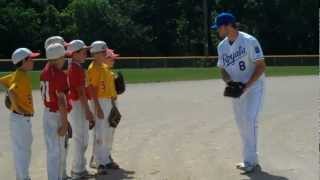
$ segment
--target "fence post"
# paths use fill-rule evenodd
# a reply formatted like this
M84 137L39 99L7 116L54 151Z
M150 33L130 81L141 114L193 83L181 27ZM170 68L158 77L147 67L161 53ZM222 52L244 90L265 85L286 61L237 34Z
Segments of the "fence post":
M167 68L168 64L168 59L166 59L168 58L164 59L164 68Z
M140 59L138 59L140 58L136 59L136 67L139 68L140 68Z

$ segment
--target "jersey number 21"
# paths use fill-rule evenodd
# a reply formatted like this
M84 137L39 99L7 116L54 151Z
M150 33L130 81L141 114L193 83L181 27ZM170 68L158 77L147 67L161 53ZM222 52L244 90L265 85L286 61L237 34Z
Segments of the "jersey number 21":
M40 82L40 86L42 97L42 99L48 102L50 102L49 89L49 82L47 81L42 81Z

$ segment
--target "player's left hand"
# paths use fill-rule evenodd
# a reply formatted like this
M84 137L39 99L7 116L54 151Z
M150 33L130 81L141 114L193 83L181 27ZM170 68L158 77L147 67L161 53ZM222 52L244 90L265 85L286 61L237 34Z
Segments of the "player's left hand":
M243 90L245 86L246 85L240 82L237 82L231 81L229 82L228 82L223 94L225 97L238 98L244 93L244 90Z

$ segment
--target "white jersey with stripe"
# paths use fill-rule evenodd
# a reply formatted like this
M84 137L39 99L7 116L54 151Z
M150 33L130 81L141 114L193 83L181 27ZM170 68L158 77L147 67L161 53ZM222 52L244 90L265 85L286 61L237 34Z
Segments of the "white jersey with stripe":
M250 79L255 70L255 66L256 66L255 62L259 60L263 60L264 58L263 52L259 43L254 37L246 33L240 31L237 38L231 45L227 37L219 43L218 48L218 61L217 66L226 70L226 71L230 76L231 80L246 83ZM256 83L263 81L265 77L264 73Z

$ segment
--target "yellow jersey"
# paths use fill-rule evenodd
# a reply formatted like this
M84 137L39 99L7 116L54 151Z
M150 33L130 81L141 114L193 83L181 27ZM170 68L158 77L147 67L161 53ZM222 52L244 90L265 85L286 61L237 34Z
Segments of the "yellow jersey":
M112 71L108 68L108 66L102 63L98 64L93 61L89 66L88 69L87 74L89 86L90 85L97 89L97 97L100 98L109 98L107 99L115 98L117 95L114 82L114 75Z
M31 80L27 72L18 69L18 70L0 78L0 83L10 91L14 93L17 106L22 109L25 113L29 114L33 114L34 113L34 109L33 104L32 95ZM12 111L18 111L15 109L11 108Z

